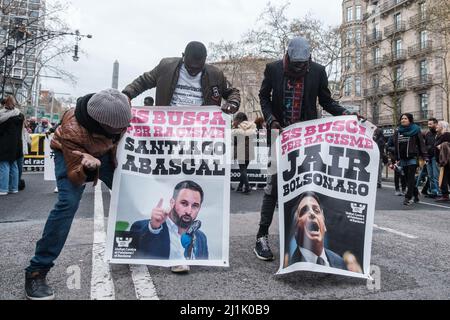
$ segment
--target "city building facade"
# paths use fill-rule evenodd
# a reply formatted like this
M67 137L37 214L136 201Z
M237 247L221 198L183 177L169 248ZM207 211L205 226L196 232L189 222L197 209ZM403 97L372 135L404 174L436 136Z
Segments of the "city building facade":
M41 0L0 0L0 75L2 95L13 94L20 104L32 104L39 92L37 89L37 77L39 65L40 54L39 37L44 27L45 13L45 1Z
M392 128L398 124L400 114L404 112L413 113L416 122L425 126L429 118L434 117L440 120L448 120L446 93L443 86L446 73L443 51L448 50L448 45L439 34L430 30L427 10L428 0L344 0L342 4L343 22L341 27L342 33L342 94L341 103L359 106L362 114L379 127Z

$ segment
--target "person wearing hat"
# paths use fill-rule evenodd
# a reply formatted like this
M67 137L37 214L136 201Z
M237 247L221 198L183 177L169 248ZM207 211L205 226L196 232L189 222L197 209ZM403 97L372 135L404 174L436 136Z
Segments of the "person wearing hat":
M418 164L418 157L421 156L426 162L429 160L428 151L425 145L425 141L420 128L414 121L413 115L409 113L403 113L400 118L400 126L395 131L393 137L394 147L393 162L396 162L398 166L402 168L406 179L407 189L404 201L404 205L411 205L413 201L417 204L419 201L419 194L418 189L416 186L415 176Z
M158 66L151 71L145 73L136 79L122 91L131 100L145 91L156 87L156 106L221 106L222 111L228 114L233 114L237 112L240 106L240 95L239 90L228 86L228 82L222 71L213 65L206 64L207 50L202 42L192 41L187 45L181 58L165 58L161 60ZM227 101L222 104L223 98Z
M53 290L47 285L46 276L62 250L71 227L72 221L79 205L86 183L91 182L95 185L100 178L111 190L114 170L116 165L115 150L122 135L126 130L132 118L130 105L127 97L116 89L108 89L82 97L77 100L76 108L68 110L63 116L61 123L56 130L50 147L54 150L55 174L59 191L57 203L49 215L41 239L37 242L35 254L26 270L26 276L25 289L27 298L33 300L49 300L54 298Z
M361 118L357 113L351 113L332 99L328 86L328 79L325 67L311 60L311 48L307 39L303 37L297 37L290 40L284 59L267 64L259 94L261 107L269 130L279 130L292 124L299 122L318 119L319 115L316 107L317 99L324 110L335 116L354 114ZM274 257L269 245L268 232L273 216L277 201L277 174L269 175L261 209L261 215L254 252L259 259L266 261L273 261Z

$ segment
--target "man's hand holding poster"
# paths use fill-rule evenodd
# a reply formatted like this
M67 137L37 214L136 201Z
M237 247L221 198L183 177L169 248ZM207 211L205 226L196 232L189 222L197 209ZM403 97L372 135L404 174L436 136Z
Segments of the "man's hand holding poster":
M117 151L118 166L115 172L109 219L107 256L111 263L143 264L161 266L192 265L221 266L229 266L230 160L231 145L227 131L230 127L231 117L223 113L216 107L201 108L181 107L152 108L136 108L132 109L134 117L128 131L122 139Z
M377 185L379 151L372 138L374 129L369 122L361 123L353 116L344 116L323 119L295 124L283 130L277 140L278 187L280 218L280 268L278 275L299 270L330 273L369 279L371 247Z

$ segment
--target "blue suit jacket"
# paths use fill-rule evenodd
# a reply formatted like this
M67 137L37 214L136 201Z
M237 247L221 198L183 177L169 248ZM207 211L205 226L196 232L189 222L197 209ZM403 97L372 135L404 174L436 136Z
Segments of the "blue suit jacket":
M170 240L169 231L166 221L162 225L162 231L158 234L151 233L149 229L149 220L142 220L134 223L130 230L135 238L137 239L136 251L135 257L142 259L155 259L168 260L170 256ZM208 253L207 238L205 234L199 230L194 233L196 240L194 249L195 255L195 259L202 260L207 260L209 255Z
M346 264L342 258L331 250L325 249L325 253L327 257L330 267L336 268L344 270L347 270ZM289 264L290 265L294 264L298 262L307 262L301 253L301 251L297 248L291 258Z

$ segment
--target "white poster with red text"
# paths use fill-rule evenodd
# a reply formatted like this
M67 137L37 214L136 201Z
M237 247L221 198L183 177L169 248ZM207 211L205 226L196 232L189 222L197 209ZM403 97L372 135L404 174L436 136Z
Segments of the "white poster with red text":
M130 127L119 143L117 151L118 166L114 175L108 227L106 256L110 263L140 264L170 267L180 265L229 266L230 167L231 157L231 139L230 135L231 117L223 113L219 107L168 107L132 108L133 116Z
M283 274L295 271L308 271L341 275L362 278L370 278L370 266L372 235L376 199L379 156L379 150L372 138L376 128L368 122L359 122L355 116L343 116L298 123L284 129L277 140L277 149L278 195L280 220L280 268L277 274Z

